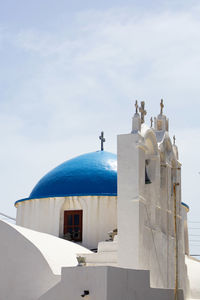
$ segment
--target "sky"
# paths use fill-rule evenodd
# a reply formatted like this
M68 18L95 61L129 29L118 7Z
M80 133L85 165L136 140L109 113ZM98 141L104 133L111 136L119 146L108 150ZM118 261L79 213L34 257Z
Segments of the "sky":
M170 120L170 136L176 135L182 167L182 198L190 207L189 222L200 222L200 199L199 195L200 175L199 151L200 147L200 80L200 1L122 0L98 1L84 0L71 1L65 0L31 0L0 0L0 137L1 141L0 154L0 174L1 188L0 211L14 217L16 212L13 205L16 200L27 197L40 178L54 167L70 158L80 154L100 149L99 134L103 129L106 137L105 150L116 153L116 138L117 134L130 132L135 100L145 101L147 113L146 121L149 125L151 116L158 115L160 99L164 99L164 112ZM200 223L189 223L189 227L200 227ZM200 246L194 247L195 251L200 251Z

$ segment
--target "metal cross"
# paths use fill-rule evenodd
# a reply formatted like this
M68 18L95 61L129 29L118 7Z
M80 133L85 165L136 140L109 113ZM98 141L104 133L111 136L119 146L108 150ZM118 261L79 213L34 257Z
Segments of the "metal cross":
M145 109L145 103L143 100L141 103L141 108L140 106L139 110L141 114L141 123L144 123L144 118L147 113Z
M176 142L176 138L174 134L173 138L174 146Z
M151 124L151 129L153 125L153 119L152 116L150 120Z
M100 137L99 135L99 139L101 140L101 151L105 150L104 149L104 145L103 145L106 140L104 137L104 133L102 130Z
M135 102L136 114L138 113L138 101L136 100Z
M161 116L163 113L163 107L164 109L163 99L161 99L160 106L161 107L160 114Z

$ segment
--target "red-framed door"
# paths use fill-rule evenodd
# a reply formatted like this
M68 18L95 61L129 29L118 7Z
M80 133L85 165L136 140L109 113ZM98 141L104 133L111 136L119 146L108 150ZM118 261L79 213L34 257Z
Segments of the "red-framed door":
M64 211L64 226L63 231L65 237L66 235L67 239L74 241L82 241L82 210L66 210L68 211Z

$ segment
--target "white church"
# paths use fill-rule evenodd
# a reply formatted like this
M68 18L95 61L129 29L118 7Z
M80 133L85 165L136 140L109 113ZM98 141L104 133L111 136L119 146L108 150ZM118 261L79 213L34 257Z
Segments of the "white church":
M0 300L76 300L80 299L91 300L173 300L200 299L200 261L190 256L188 238L187 215L190 207L181 201L181 169L175 137L172 142L169 135L169 121L163 113L164 104L161 99L159 115L151 120L151 127L145 125L145 103L141 102L140 108L136 100L131 132L117 136L117 155L104 151L105 138L101 132L101 150L73 158L56 167L39 180L29 197L16 201L15 206L17 210L16 225L5 221L0 221Z

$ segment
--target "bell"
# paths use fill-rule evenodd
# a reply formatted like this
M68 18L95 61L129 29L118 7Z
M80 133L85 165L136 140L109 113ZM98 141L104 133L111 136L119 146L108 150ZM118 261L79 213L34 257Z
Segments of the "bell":
M146 165L145 168L145 184L151 184L152 183L149 178L147 172Z

